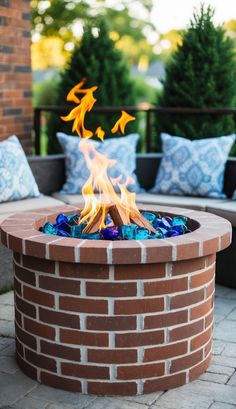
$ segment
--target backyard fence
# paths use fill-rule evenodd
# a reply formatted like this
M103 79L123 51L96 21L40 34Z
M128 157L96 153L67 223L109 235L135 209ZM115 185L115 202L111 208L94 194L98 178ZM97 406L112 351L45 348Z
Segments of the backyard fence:
M107 107L96 107L92 110L94 114L101 114L108 115L118 113L122 110L124 110L132 114L143 113L145 117L144 151L147 153L155 152L155 147L153 143L152 136L153 124L154 118L161 114L182 115L196 115L200 116L205 115L219 116L226 115L233 115L236 123L236 108L207 108L203 109L197 108L178 108L174 107L164 108L126 107L121 106L111 107ZM61 114L66 115L71 109L71 107L65 106L39 106L34 108L34 139L35 155L41 155L40 147L41 145L42 118L43 114L48 113Z

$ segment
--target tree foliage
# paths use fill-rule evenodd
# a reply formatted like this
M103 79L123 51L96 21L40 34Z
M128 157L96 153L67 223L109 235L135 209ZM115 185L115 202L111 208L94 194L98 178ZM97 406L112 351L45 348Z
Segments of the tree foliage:
M207 7L201 6L200 13L195 12L189 28L183 35L182 44L173 55L169 63L166 68L166 77L164 85L163 93L157 104L162 107L195 107L199 108L216 107L233 107L236 101L236 83L235 79L236 69L235 55L232 40L225 35L225 30L219 26L215 27L212 20L214 12L211 7ZM165 131L171 134L184 136L190 139L223 135L234 132L235 128L234 119L230 116L220 116L216 117L206 116L202 117L196 116L176 115L172 116L163 114L158 120L158 131Z
M157 31L150 21L149 17L153 4L153 0L136 0L132 2L125 0L114 2L113 8L107 0L81 0L50 0L46 1L38 0L31 0L32 12L32 22L33 32L39 34L44 37L50 37L57 36L62 39L65 44L69 42L75 42L75 24L79 24L81 31L85 23L91 22L95 26L98 17L104 17L110 25L112 33L116 35L117 41L121 41L121 45L126 44L125 51L125 55L130 63L134 63L138 62L140 55L143 51L148 55L149 59L153 58L152 46L149 43L145 33L148 29L149 32ZM137 17L136 7L143 11L143 18ZM134 47L136 52L129 53ZM132 43L130 47L130 40Z
M70 89L85 77L87 87L98 85L98 88L95 94L98 106L131 106L135 105L135 97L134 86L129 74L129 68L123 59L120 51L115 48L114 43L110 38L108 28L103 19L95 25L99 28L98 32L94 30L92 23L87 25L80 45L73 52L71 59L62 75L58 88L56 100L56 105L65 105L66 97ZM56 132L60 130L71 134L72 123L63 123L59 116L53 115L48 123L48 132L49 138L48 153L55 153L59 148L56 139ZM86 120L86 126L94 131L100 124L106 133L106 137L109 137L111 128L119 117L116 115L105 116L101 114L96 114L91 112ZM127 129L130 131L134 129L135 125L130 124Z

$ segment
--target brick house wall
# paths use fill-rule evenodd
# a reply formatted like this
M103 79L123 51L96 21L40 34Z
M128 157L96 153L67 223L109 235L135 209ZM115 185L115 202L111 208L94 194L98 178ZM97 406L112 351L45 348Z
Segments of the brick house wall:
M33 121L32 100L32 81L31 64L30 47L31 43L30 22L30 0L0 0L0 141L15 133L20 139L26 153L30 153L32 146L32 125Z

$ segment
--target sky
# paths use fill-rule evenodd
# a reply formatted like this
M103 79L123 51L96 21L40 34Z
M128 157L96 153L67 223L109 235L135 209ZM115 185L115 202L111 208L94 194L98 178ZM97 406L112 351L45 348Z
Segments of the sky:
M153 0L154 8L152 14L152 21L155 25L157 29L160 33L165 33L170 30L174 28L179 29L185 28L188 24L193 14L194 6L199 10L202 0ZM231 19L236 19L236 0L205 0L205 3L212 5L215 9L215 15L214 19L215 23L223 23Z

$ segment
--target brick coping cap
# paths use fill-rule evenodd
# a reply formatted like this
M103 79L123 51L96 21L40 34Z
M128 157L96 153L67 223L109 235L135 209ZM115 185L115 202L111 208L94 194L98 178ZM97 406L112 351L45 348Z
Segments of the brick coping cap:
M56 216L60 213L69 214L79 212L80 208L68 205L61 206L39 209L31 211L27 211L12 215L3 222L0 226L1 240L3 244L14 251L24 254L46 259L84 263L113 264L136 264L147 263L168 262L205 256L222 250L230 245L231 241L232 230L231 223L224 218L205 212L187 209L153 205L140 205L141 210L153 211L173 215L182 215L188 217L195 230L185 235L164 239L153 239L140 241L132 240L128 241L86 240L48 235L42 233L37 229L47 221L54 221Z

